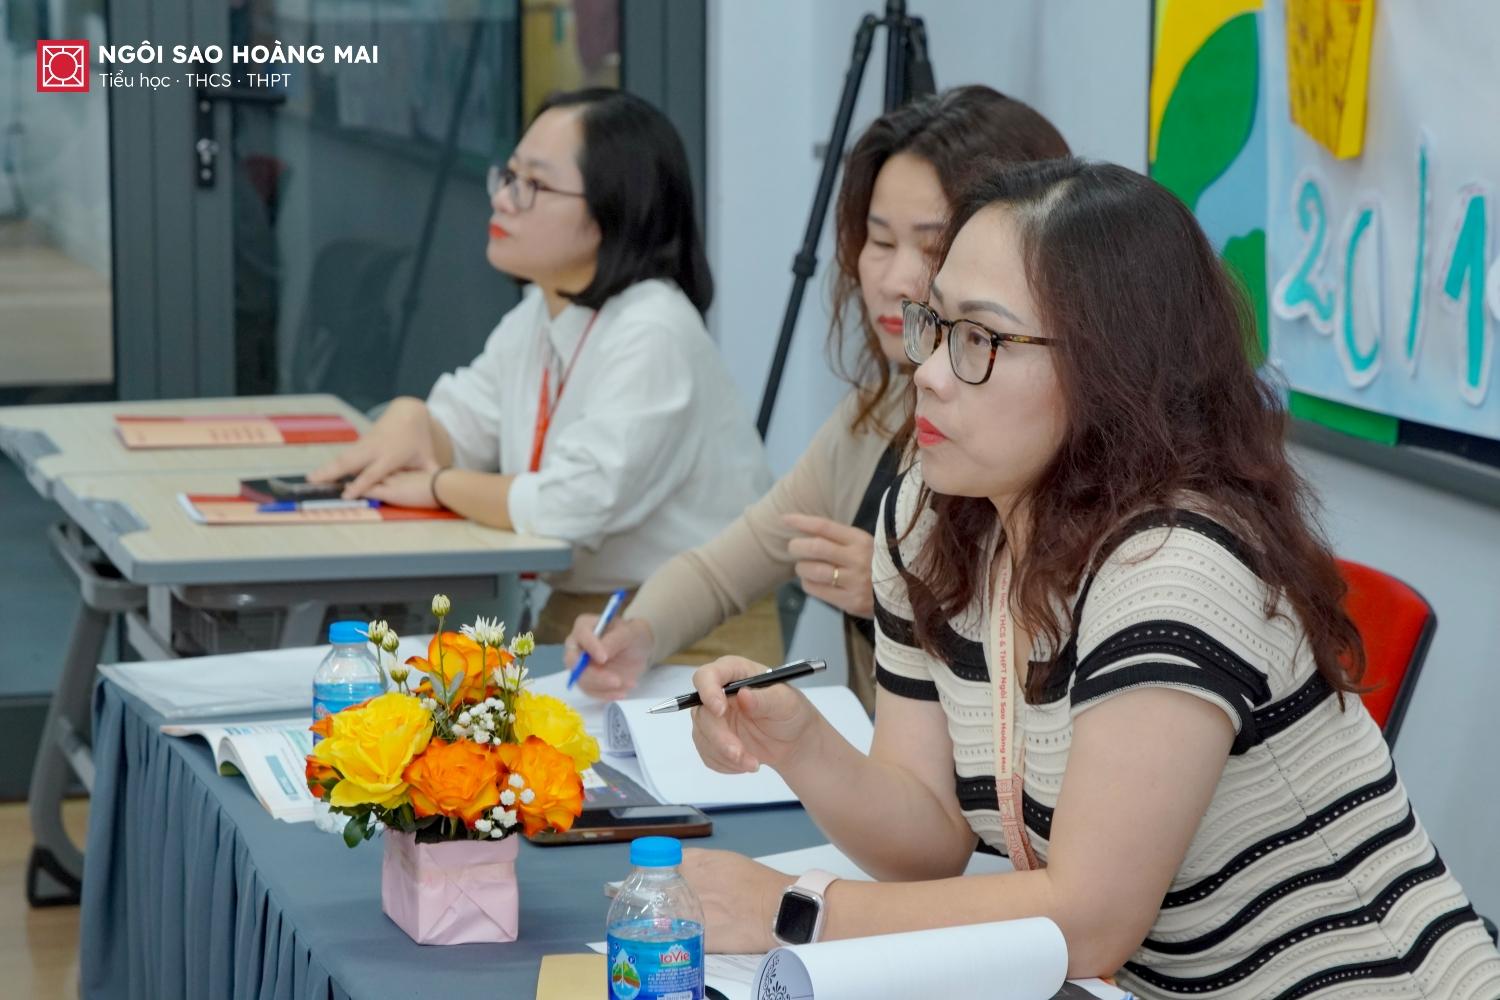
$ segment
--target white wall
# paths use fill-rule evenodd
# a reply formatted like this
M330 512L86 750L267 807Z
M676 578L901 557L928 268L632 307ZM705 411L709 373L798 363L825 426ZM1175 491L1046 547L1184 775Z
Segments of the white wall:
M1339 554L1394 574L1418 589L1437 610L1439 625L1398 741L1396 756L1399 771L1421 819L1481 913L1500 918L1500 872L1493 860L1500 838L1500 796L1497 792L1495 714L1500 702L1500 508L1481 505L1419 483L1309 449L1294 449L1297 462L1319 493L1324 505L1323 523Z
M757 411L791 281L790 264L806 225L820 165L814 152L828 139L860 16L884 11L881 0L710 0L708 10L708 247L719 289L710 322L752 415ZM1053 120L1077 152L1144 169L1149 2L1141 0L1104 4L1080 0L962 0L912 0L910 12L925 19L938 87L982 82L1032 104ZM846 389L830 372L822 350L829 322L827 283L831 250L830 227L825 223L817 276L809 283L767 444L777 474L789 468ZM809 601L793 643L793 653L842 660L838 618L827 606ZM881 111L885 34L880 31L866 70L849 142Z

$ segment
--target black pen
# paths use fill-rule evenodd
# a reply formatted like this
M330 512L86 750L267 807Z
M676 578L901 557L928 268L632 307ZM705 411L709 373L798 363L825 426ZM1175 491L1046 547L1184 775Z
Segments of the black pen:
M739 689L747 687L756 688L793 680L818 672L826 668L826 662L821 660L798 660L756 675L729 682L723 689L726 696L734 696ZM702 704L698 691L667 700L649 709L649 714L660 714L698 707Z

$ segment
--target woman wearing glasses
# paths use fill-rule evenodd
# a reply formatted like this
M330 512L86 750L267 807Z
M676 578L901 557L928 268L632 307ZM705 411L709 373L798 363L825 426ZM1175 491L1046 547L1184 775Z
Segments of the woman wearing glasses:
M905 306L905 346L915 364L918 463L886 497L875 546L878 707L871 754L855 751L788 685L722 695L722 684L763 668L725 658L698 671L694 739L705 761L725 773L776 767L829 837L882 884L807 878L793 908L806 919L782 936L838 938L1032 916L1051 917L1067 939L1071 976L1111 975L1140 998L1489 998L1500 996L1500 956L1412 810L1381 734L1354 692L1364 663L1358 632L1342 609L1343 586L1330 551L1306 515L1312 498L1285 456L1282 402L1248 363L1249 309L1188 210L1160 185L1118 166L1059 161L996 171L959 203L929 303ZM772 918L793 878L727 852L692 852L683 867L705 908L710 950L748 953L772 946ZM1015 872L959 877L977 845L1006 852Z
M877 119L859 138L848 157L835 215L836 265L830 355L837 362L850 357L842 341L847 316L859 342L854 365L844 372L854 388L821 429L795 467L716 539L669 562L649 578L622 618L600 638L594 637L595 615L578 619L564 653L569 664L588 650L591 664L579 682L586 691L602 697L622 697L650 664L662 661L700 663L726 653L745 655L744 637L725 630L717 635L740 646L698 641L712 629L796 577L807 592L844 612L850 685L869 710L874 704L872 593L869 572L878 500L902 466L910 386L901 345L901 300L923 296L932 261L930 252L965 172L976 162L994 158L1019 161L1064 156L1069 148L1053 126L1029 106L981 86L966 86L914 102ZM677 652L694 644L692 657Z
M573 568L549 580L554 591L536 626L538 642L561 642L579 611L600 608L611 590L633 586L672 555L712 537L766 490L771 481L762 446L702 320L714 288L696 224L686 156L677 133L661 113L636 96L609 90L588 90L554 97L544 105L505 166L491 170L488 260L496 269L530 283L520 303L499 322L478 359L437 381L427 399L398 398L360 442L311 477L325 481L353 475L344 495L408 506L444 506L483 524L567 540L575 546Z

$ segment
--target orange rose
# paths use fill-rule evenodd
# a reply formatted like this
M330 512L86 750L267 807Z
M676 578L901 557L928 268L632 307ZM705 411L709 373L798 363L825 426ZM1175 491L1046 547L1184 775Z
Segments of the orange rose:
M582 811L583 801L582 780L571 757L532 735L520 744L503 744L497 750L506 773L502 774L504 788L517 794L514 807L518 812L528 837L541 829L568 830Z
M463 739L450 743L434 738L424 752L412 760L403 775L417 817L437 815L461 818L468 826L499 802L498 767L495 749Z
M462 702L475 703L484 700L490 673L509 659L500 649L483 647L461 633L443 632L434 636L430 643L427 657L411 657L405 663L429 676L417 689L418 694L438 698L438 689L449 688L451 706Z
M327 790L339 781L340 777L335 769L311 756L307 756L305 772L307 785L312 795L319 800L323 799ZM321 722L332 717L326 717Z

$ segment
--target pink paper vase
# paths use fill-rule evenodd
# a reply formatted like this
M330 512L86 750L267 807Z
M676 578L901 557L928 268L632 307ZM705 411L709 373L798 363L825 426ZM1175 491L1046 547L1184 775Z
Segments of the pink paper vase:
M512 942L518 937L519 893L515 867L520 837L514 835L498 841L461 840L419 845L412 833L384 832L384 853L382 869L382 910L417 943L442 945L481 942Z

